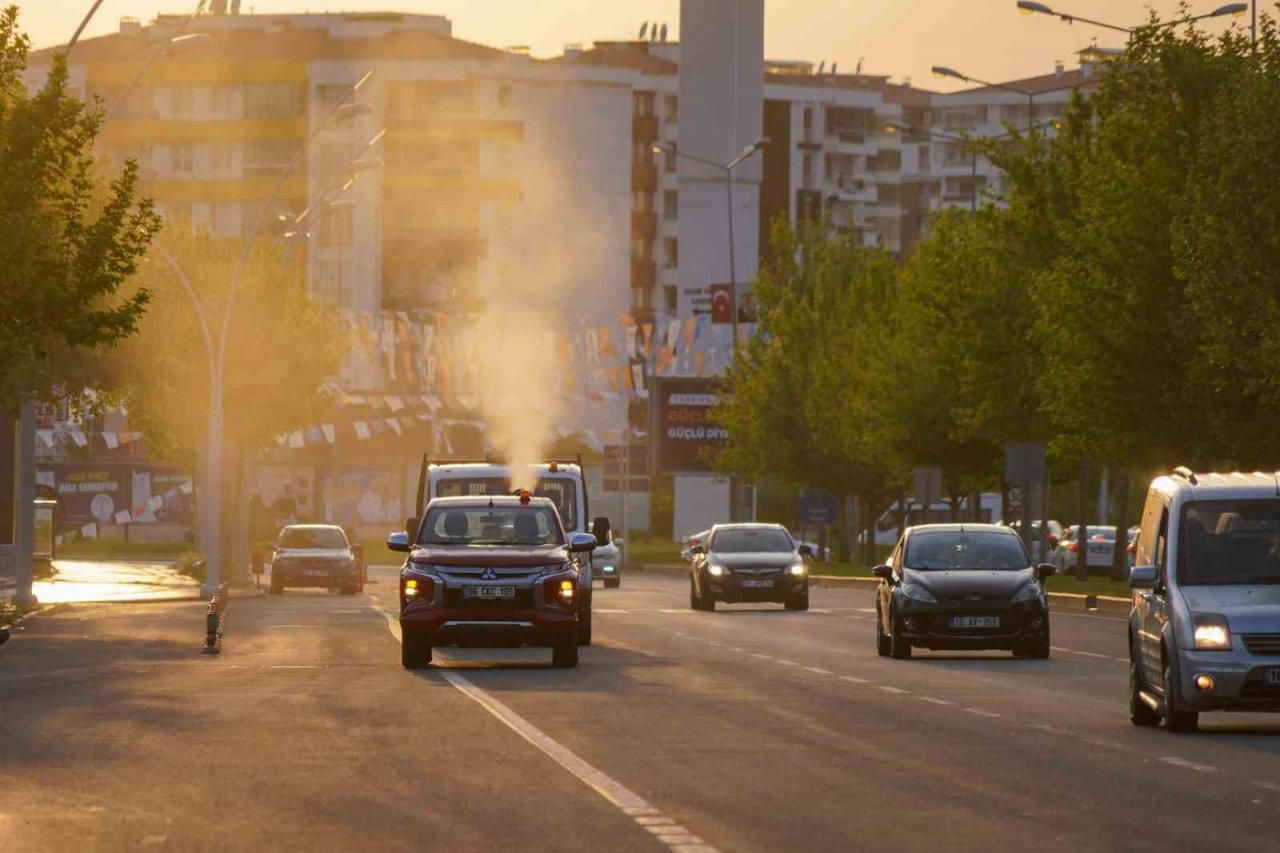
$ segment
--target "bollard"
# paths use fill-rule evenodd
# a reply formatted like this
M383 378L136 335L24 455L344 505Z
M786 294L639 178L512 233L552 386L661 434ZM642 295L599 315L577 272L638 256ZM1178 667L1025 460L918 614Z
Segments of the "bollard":
M222 583L218 588L208 604L206 615L206 637L201 653L213 655L220 654L222 638L222 620L228 604L229 595L226 584Z

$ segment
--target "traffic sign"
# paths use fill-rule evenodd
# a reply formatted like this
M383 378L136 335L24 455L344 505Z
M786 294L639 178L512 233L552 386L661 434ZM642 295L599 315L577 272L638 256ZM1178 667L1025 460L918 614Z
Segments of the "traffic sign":
M1032 442L1028 443L1008 443L1005 448L1005 481L1015 483L1041 483L1045 482L1046 458L1046 445L1042 442Z
M935 467L921 467L913 469L913 500L920 503L923 511L922 518L927 518L928 509L935 503L942 499L942 469Z
M807 490L799 495L798 514L801 524L805 526L832 526L837 523L839 507L837 499L825 491L819 490Z

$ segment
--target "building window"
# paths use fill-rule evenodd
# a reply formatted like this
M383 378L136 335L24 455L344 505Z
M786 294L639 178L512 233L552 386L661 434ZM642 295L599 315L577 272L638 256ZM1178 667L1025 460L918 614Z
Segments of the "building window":
M194 146L188 143L178 143L172 145L170 149L170 171L175 174L182 175L191 175L194 169Z
M241 204L233 202L231 203L219 203L210 205L210 221L209 226L211 231L218 236L234 236L240 233L241 229L242 217Z
M670 143L669 149L664 152L664 171L669 174L673 174L677 171L678 149L676 143Z
M677 313L678 301L678 290L676 286L664 286L663 290L664 312L668 315L674 315Z
M329 248L350 247L352 234L352 206L344 204L327 209L321 217L319 233L320 246Z
M503 85L498 88L497 95L497 101L499 108L506 110L510 109L512 101L512 91L511 87L507 85Z
M919 173L927 173L930 169L930 154L931 146L927 145L920 145L919 150L918 159L919 163L918 170Z
M674 124L678 122L678 95L667 94L664 100L664 121L668 124Z
M674 220L678 218L678 190L666 190L663 194L663 220Z
M664 252L664 269L676 269L678 266L678 240L675 238L664 238L663 242Z
M641 117L646 117L654 115L654 92L637 92L633 94L633 115Z
M217 175L228 175L234 171L234 152L231 143L212 143L210 147L210 166L211 172Z
M285 119L294 118L301 114L302 98L299 86L291 83L265 83L263 84L247 84L245 88L245 117L252 119Z
M812 187L814 168L814 160L812 154L806 153L803 158L802 173L802 187L807 189Z
M195 92L193 87L172 87L170 91L170 103L172 116L191 116L195 110Z
M236 102L235 96L236 90L231 86L219 85L213 87L211 102L213 115L217 117L234 117Z
M807 139L808 137L813 125L813 110L811 106L804 106L802 124Z

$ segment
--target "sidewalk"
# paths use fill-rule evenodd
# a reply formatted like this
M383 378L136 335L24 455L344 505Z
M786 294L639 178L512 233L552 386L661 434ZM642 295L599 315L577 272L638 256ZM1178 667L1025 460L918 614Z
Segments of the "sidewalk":
M194 579L177 574L171 562L59 560L54 563L57 573L53 580L37 581L33 584L33 592L41 604L117 601L154 601L198 599L200 595L200 583Z

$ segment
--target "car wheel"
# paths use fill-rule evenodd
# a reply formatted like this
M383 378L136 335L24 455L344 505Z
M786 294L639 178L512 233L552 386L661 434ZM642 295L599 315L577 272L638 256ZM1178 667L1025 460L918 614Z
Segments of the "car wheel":
M341 594L349 596L357 594L358 588L356 584L352 583L353 584L344 585L341 590Z
M884 633L882 621L879 609L877 607L876 620L876 640L877 654L882 657L889 657L891 650L891 638Z
M621 583L621 578L611 578L605 580L604 584L606 588L615 589L619 588Z
M552 666L558 668L573 668L578 665L579 659L578 643L576 637L572 637L568 640L552 648Z
M402 636L402 666L406 669L419 669L424 668L430 664L432 659L432 648L424 636L417 632L405 630Z
M807 595L806 597L790 600L785 602L785 608L789 611L807 611L809 607Z
M579 618L579 627L577 640L577 644L583 646L590 646L592 642L593 624L592 614L590 608Z
M1132 725L1143 727L1153 727L1158 725L1160 721L1160 715L1154 710L1142 699L1140 695L1144 687L1139 669L1131 647L1129 663L1129 714Z
M1171 664L1166 660L1163 672L1164 706L1165 712L1164 716L1167 730L1173 733L1193 733L1198 730L1199 716L1198 712L1179 710L1177 697L1176 684L1173 678Z
M270 584L269 590L270 594L277 595L283 594L284 590L284 586L282 582L278 582L273 578Z
M891 616L890 656L894 659L910 659L912 654L912 649L908 640L903 636L897 619Z

